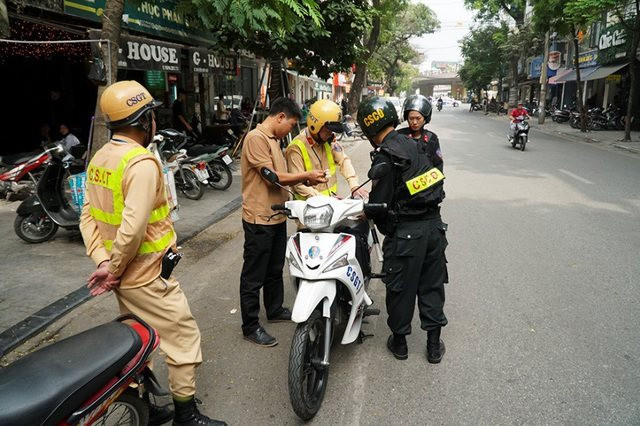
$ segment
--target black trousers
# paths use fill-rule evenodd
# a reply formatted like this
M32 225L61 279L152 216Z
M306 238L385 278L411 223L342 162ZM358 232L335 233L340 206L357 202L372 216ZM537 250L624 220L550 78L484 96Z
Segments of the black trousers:
M260 326L258 318L260 307L260 289L264 287L263 296L267 318L276 317L282 310L284 293L282 273L284 265L287 238L286 229L286 222L275 225L263 225L253 224L243 221L243 227L245 236L243 257L244 261L241 274L240 285L240 302L242 318L242 330L245 335L251 334Z
M383 269L386 275L383 280L386 286L386 304L388 315L387 324L393 333L404 335L411 334L411 323L417 299L421 328L425 330L432 330L446 325L447 321L443 309L445 301L444 283L448 281L447 264L445 250L448 243L445 234L446 226L439 217L432 219L398 223L394 233L386 236L383 245L384 260Z

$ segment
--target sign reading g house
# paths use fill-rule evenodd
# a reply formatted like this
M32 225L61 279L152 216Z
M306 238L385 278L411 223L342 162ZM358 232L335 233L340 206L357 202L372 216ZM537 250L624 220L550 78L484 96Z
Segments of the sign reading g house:
M207 51L206 49L189 49L189 65L192 72L199 73L223 73L229 75L236 75L237 58L230 56L219 56Z
M140 38L128 38L124 37L121 39L118 66L122 68L142 70L157 70L173 72L180 72L181 68L181 62L180 58L181 52L181 46Z

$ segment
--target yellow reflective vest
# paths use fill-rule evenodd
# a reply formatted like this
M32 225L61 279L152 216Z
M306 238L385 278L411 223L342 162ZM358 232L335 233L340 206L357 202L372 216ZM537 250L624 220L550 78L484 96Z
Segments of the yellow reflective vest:
M330 146L325 146L324 152L325 151L331 177L334 177L334 184L327 189L318 192L323 195L329 196L337 194L337 179L335 178L336 174L336 167L331 148ZM311 171L313 168L307 147L305 143L299 139L294 139L291 143L299 148L302 156L306 171ZM295 199L300 200L305 200L305 197L295 193Z
M124 201L126 194L123 193L123 181L128 168L133 164L144 159L152 159L157 165L161 176L161 169L155 158L145 147L132 143L119 143L111 142L97 153L91 161L87 169L87 185L86 189L90 215L95 220L100 236L107 251L111 251L115 237L122 222L125 206ZM176 237L170 217L170 211L163 179L160 179L161 188L148 188L157 193L152 212L149 217L143 240L137 250L137 255L127 267L139 273L151 267L157 270L162 257L166 251L175 241Z

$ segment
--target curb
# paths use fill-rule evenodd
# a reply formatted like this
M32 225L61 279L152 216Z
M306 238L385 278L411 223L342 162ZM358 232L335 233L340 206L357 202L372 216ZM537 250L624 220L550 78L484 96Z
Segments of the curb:
M12 350L26 341L63 316L90 299L91 295L85 285L57 300L6 330L0 333L0 357L4 356ZM179 245L183 244L197 235L201 232L224 218L239 208L242 203L242 196L239 196L214 212L209 219L198 229L196 229L182 237L177 243Z
M627 146L618 143L614 143L611 145L617 148L625 150L633 153L640 154L640 148L631 147Z

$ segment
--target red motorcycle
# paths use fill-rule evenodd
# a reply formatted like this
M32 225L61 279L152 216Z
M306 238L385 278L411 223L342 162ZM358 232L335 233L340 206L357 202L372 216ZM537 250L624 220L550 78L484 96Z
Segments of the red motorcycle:
M149 418L149 403L147 391L157 395L166 395L149 368L149 356L159 344L159 338L155 330L135 315L128 314L119 317L115 321L93 328L29 354L0 370L0 425L89 425L98 424L121 425L147 425ZM135 390L129 385L138 385Z
M34 193L40 175L39 170L50 158L49 151L55 147L51 147L46 150L33 156L27 157L23 155L12 157L2 157L1 160L4 165L12 168L3 172L0 176L0 193L6 194L23 192Z

